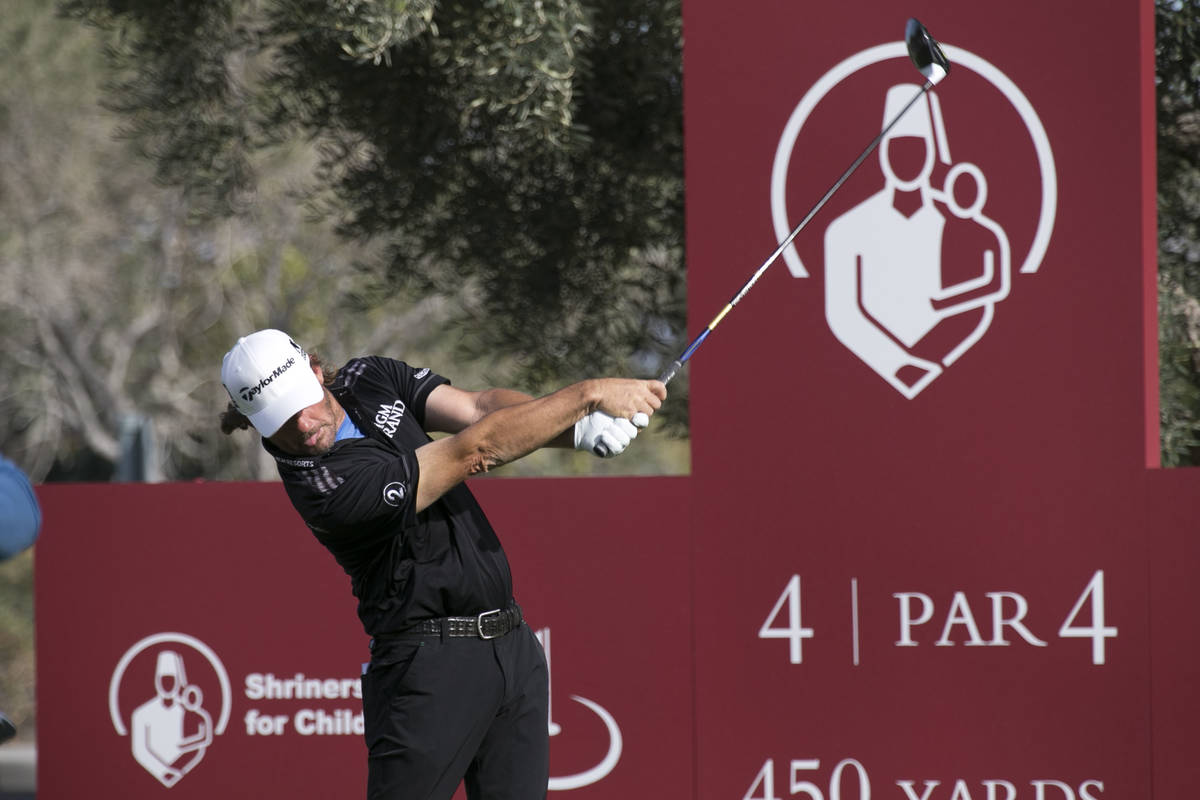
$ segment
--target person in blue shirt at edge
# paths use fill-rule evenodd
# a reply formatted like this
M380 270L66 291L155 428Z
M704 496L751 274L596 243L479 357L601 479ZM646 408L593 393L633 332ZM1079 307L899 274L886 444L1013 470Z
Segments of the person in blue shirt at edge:
M367 798L449 800L463 781L470 800L529 800L546 797L548 780L548 675L544 653L514 601L509 564L496 534L463 480L546 446L567 447L614 456L623 452L666 398L666 385L654 380L590 379L538 398L504 388L465 392L430 370L379 356L358 357L333 370L280 330L262 330L240 338L223 359L222 381L232 400L220 420L225 433L254 426L274 459L289 499L309 528L349 575L363 627L372 638L370 663L362 677L365 736L368 752ZM434 441L427 432L452 434Z
M28 478L22 470L8 459L0 455L0 561L8 560L32 546L40 531L42 519L40 506ZM16 735L16 727L9 718L0 711L0 745Z

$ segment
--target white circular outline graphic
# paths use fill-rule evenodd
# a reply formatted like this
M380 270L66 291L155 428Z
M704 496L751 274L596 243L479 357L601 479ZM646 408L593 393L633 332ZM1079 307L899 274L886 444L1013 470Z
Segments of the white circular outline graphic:
M231 705L231 688L228 675L222 663L213 650L199 640L187 634L169 632L156 634L143 638L129 649L118 663L110 680L109 695L109 708L112 721L119 735L124 736L129 733L120 716L118 705L118 693L125 670L134 658L149 647L159 643L170 642L188 645L205 656L217 674L222 689L222 707L215 734L220 735L224 733L230 715Z
M383 501L388 505L394 507L398 507L404 502L406 494L406 488L404 482L393 481L384 486L382 492Z
M943 45L943 49L952 65L971 69L993 85L1005 96L1020 116L1033 140L1042 180L1042 203L1037 229L1029 252L1019 271L1026 274L1037 272L1048 247L1056 215L1057 197L1057 178L1053 154L1048 137L1037 114L1024 94L1003 72L986 60L959 47ZM908 58L907 47L903 42L893 42L863 50L842 61L823 75L802 98L786 124L774 159L771 182L771 205L773 225L778 242L783 242L791 232L786 205L786 183L791 154L800 130L814 109L837 84L860 69L891 58ZM782 253L789 269L795 278L809 277L793 242Z
M600 705L583 697L572 695L571 699L583 704L599 716L608 730L610 741L608 752L598 765L583 772L567 776L549 778L548 790L557 791L576 789L598 782L612 772L621 757L623 742L620 730L613 716Z

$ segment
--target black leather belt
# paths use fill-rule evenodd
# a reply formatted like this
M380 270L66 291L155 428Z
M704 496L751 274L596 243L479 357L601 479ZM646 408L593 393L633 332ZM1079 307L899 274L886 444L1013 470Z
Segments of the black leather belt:
M403 631L398 635L438 635L451 638L468 638L493 639L501 637L521 625L523 619L520 607L515 604L505 609L495 609L473 616L455 616L425 620Z

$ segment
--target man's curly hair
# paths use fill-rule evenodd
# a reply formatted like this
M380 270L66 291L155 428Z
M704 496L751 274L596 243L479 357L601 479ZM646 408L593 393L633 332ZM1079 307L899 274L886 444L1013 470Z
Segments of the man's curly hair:
M221 432L230 436L234 431L250 429L252 425L248 418L240 412L231 400L224 411L219 414ZM323 384L327 388L332 386L337 376L338 369L327 370L320 356L315 352L310 351L308 355L310 368L317 367L322 369L324 378Z

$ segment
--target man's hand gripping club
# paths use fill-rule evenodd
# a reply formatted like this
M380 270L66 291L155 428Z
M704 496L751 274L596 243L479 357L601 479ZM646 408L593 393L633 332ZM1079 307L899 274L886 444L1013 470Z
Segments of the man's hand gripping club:
M579 450L590 451L599 457L608 458L621 454L637 435L639 430L648 426L650 415L659 408L666 395L665 385L657 381L638 382L638 389L612 406L601 404L601 408L590 413L574 425L574 447ZM626 410L609 413L604 409L622 407Z

